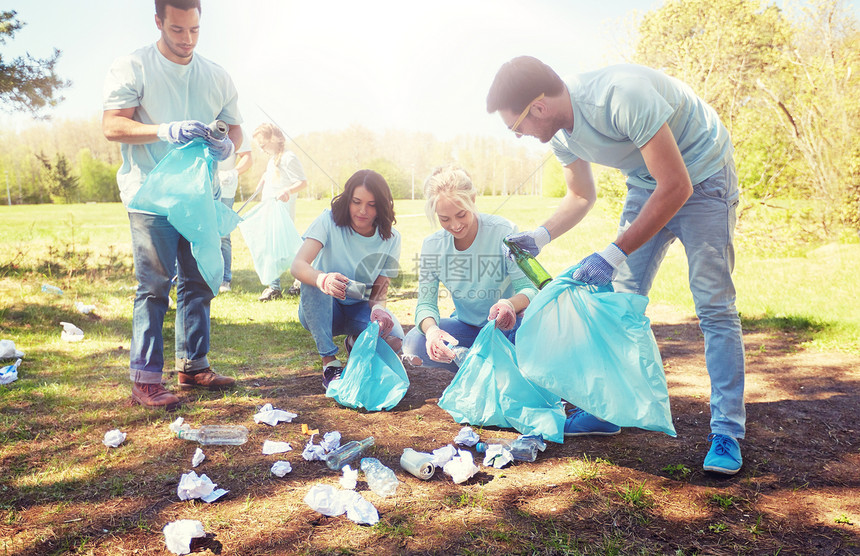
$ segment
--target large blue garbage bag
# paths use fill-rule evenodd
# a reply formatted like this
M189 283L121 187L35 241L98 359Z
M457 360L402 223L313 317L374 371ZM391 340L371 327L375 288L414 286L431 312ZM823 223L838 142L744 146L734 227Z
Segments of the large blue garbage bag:
M267 285L282 275L290 266L302 243L302 239L290 217L287 204L276 199L272 199L260 203L247 214L239 225L240 230L252 256L255 268L262 284Z
M560 397L529 381L519 370L514 346L495 326L491 320L482 328L452 381L441 396L438 405L445 410L458 422L481 426L496 426L504 428L513 428L523 434L541 434L545 440L562 443L565 416Z
M385 341L379 337L379 324L371 321L368 326L357 338L350 353L349 359L340 379L330 382L325 394L342 405L355 408L364 408L370 411L389 410L397 405L404 396L409 386L408 376L399 358Z
M234 211L213 198L212 181L214 162L207 154L205 142L195 140L170 151L149 174L138 192L129 203L129 208L166 216L169 222L191 245L191 250L202 276L216 296L223 276L224 264L220 248L220 238L229 234L241 219Z
M611 286L596 288L573 281L570 277L575 267L571 267L543 288L526 309L521 325L516 334L516 351L521 370L530 380L587 412L622 427L636 427L663 432L676 437L671 414L666 380L658 347L645 312L648 297L613 291Z

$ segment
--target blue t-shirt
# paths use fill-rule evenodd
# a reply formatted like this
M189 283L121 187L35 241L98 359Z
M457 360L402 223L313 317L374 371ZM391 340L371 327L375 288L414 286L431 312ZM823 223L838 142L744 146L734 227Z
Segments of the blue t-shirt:
M478 231L474 241L467 249L460 251L455 248L453 234L441 229L424 239L420 257L418 302L416 308L416 327L427 317L432 317L439 323L438 296L440 282L446 287L453 299L456 319L474 326L481 326L486 323L490 308L500 299L512 297L516 293L522 293L531 299L538 292L517 265L504 256L502 240L508 235L517 231L517 226L500 216L478 213Z
M312 267L322 272L338 272L353 280L366 284L369 289L380 275L392 278L396 277L399 271L399 263L401 240L399 232L393 229L391 238L385 240L377 233L367 238L353 230L350 225L339 227L335 223L330 209L325 209L323 213L314 220L304 234L303 239L314 239L320 242L323 246L313 262ZM351 304L360 302L360 300L346 298L338 303Z
M624 64L578 75L567 82L573 110L574 124L572 132L562 129L551 139L551 148L564 167L579 159L619 169L626 175L628 184L654 190L657 181L650 175L639 149L653 137L663 124L667 123L676 140L693 184L700 183L731 162L733 149L728 131L720 121L717 112L696 95L689 86L656 70L644 66Z
M158 124L184 120L197 120L207 124L218 118L231 125L241 125L242 119L238 106L238 93L228 73L220 66L195 53L187 65L177 64L164 57L159 51L155 43L114 61L105 80L103 92L103 110L136 108L132 119L145 124ZM127 206L154 167L174 146L164 140L152 144L121 144L122 164L116 176L122 201Z

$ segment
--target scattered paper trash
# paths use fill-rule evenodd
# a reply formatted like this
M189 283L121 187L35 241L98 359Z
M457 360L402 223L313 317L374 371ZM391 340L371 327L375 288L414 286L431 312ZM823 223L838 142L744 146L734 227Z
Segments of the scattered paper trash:
M327 452L331 452L339 447L341 442L341 433L337 431L333 431L324 434L323 440L320 442L320 446Z
M271 473L279 477L284 477L286 474L291 472L292 470L291 464L287 461L281 461L283 460L274 462L271 468Z
M343 476L339 480L340 484L343 489L349 490L353 490L356 488L358 475L358 469L353 469L347 464L342 468Z
M87 305L80 301L76 301L74 305L77 311L82 314L87 315L91 313L95 310L95 305Z
M479 435L470 427L466 426L461 429L458 434L454 440L455 444L471 447L475 445L480 439Z
M458 451L450 444L446 446L432 451L433 455L431 462L435 467L442 467L454 457L455 457Z
M106 446L115 448L122 444L126 438L128 434L122 432L118 429L107 431L104 436L103 443Z
M483 462L483 466L491 466L495 468L501 468L514 460L513 456L509 448L500 444L492 444L486 447L486 453Z
M80 341L84 338L84 332L79 328L72 323L64 322L60 322L64 329L61 335L61 339L65 341L71 342L75 342Z
M315 511L328 516L338 516L346 513L349 519L360 524L375 525L379 520L378 513L375 507L359 493L352 490L341 490L328 485L315 485L308 492L304 498L304 502Z
M13 382L18 379L18 369L21 363L22 363L22 359L19 358L12 364L0 368L0 385L8 384Z
M192 467L196 468L203 462L205 458L205 454L203 453L202 449L198 447L193 455L192 460Z
M479 471L478 467L474 465L472 453L465 451L458 451L458 455L445 464L443 468L444 473L450 475L456 484L462 483L473 477Z
M217 485L210 480L206 474L198 476L195 471L191 471L182 475L177 489L177 493L180 500L186 500L198 498L208 503L215 501L229 491L222 489L216 489Z
M367 500L358 492L351 490L340 491L346 510L347 518L356 523L360 524L375 525L379 520L378 512L371 502Z
M200 521L184 519L168 523L163 530L166 546L172 553L182 555L191 553L191 549L190 545L193 538L205 537L205 531L203 525Z
M324 459L325 455L325 449L320 445L313 445L313 439L315 435L311 435L311 437L307 443L302 453L303 458L308 461L320 461Z
M265 455L269 455L291 451L292 449L288 442L265 440L262 449L262 453Z
M21 359L25 357L25 353L17 349L13 341L3 339L5 340L0 340L0 360L13 359Z
M260 409L258 413L254 415L254 421L257 423L264 423L274 427L279 421L291 422L293 418L297 417L297 414L283 410L274 408L271 403L267 403Z

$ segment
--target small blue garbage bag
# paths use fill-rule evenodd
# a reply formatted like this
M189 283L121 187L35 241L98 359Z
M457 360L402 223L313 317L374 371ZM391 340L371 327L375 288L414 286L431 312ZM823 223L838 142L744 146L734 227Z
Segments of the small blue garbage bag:
M519 370L514 346L495 326L491 320L482 328L455 376L440 398L438 405L445 410L458 422L481 426L495 426L505 428L513 428L525 435L542 435L544 439L559 443L563 442L563 431L565 415L560 398L528 380Z
M658 347L645 312L649 298L634 294L614 292L611 286L596 288L571 280L575 266L566 270L540 291L527 308L516 334L516 351L521 370L530 380L587 412L622 427L636 427L663 432L676 437L671 414L666 380Z
M276 199L271 199L261 203L250 211L239 225L240 230L251 254L255 269L262 284L267 285L282 275L290 266L302 243L302 239L290 217L287 204Z
M189 242L200 273L216 296L223 276L224 264L220 248L220 238L229 234L236 226L240 218L234 211L213 198L212 183L214 160L206 153L206 145L201 141L195 140L170 151L149 174L138 192L129 203L129 208L145 211L167 217L169 223Z
M408 376L399 358L385 341L379 337L379 324L371 321L367 328L358 336L350 354L347 364L339 380L332 381L326 391L326 396L332 398L341 405L354 408L364 408L370 411L389 410L396 406L404 396L409 386Z

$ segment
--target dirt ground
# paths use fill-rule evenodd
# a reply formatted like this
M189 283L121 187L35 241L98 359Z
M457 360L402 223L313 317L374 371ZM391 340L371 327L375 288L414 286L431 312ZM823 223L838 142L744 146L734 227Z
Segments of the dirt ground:
M700 466L707 450L709 383L704 364L702 339L695 319L658 307L648 308L664 361L678 437L628 428L615 437L568 439L563 445L551 444L535 463L522 463L499 470L485 467L469 482L458 486L440 471L426 483L403 472L396 463L405 446L427 452L451 442L461 426L435 404L452 377L447 371L427 369L410 370L411 387L402 402L390 412L369 413L342 408L324 396L317 368L285 369L278 379L247 378L245 386L263 394L252 401L205 394L195 404L237 422L247 422L255 406L267 402L300 415L296 422L272 428L250 422L251 440L241 447L206 448L207 459L198 470L231 492L215 504L177 501L178 475L187 470L196 445L179 443L166 432L170 416L128 422L130 445L122 458L106 453L101 483L125 477L113 490L84 482L65 502L45 505L18 499L16 519L0 522L1 554L165 554L161 529L175 519L203 520L210 539L198 549L204 553L239 554L742 554L860 554L860 435L856 432L860 401L860 357L836 353L812 353L799 348L800 338L789 332L745 330L747 361L746 396L748 421L743 470L731 479L704 473ZM324 431L339 430L346 441L373 435L377 444L370 454L396 470L401 483L394 498L381 499L369 491L361 476L358 488L378 509L381 521L376 527L357 526L345 517L324 517L301 501L310 487L320 483L336 485L339 476L318 462L303 462L300 422ZM295 450L281 457L260 455L260 444L266 439L291 441ZM267 472L276 458L291 461L294 471L281 480ZM516 437L514 431L484 431L485 435ZM641 499L629 496L640 487Z

